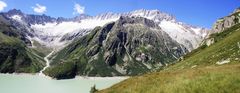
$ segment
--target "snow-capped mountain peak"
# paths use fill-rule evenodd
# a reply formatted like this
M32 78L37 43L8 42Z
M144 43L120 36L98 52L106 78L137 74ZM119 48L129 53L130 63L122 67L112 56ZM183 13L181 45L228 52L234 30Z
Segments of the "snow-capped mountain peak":
M38 38L38 40L43 40L40 42L46 42L47 44L53 42L57 43L58 42L63 42L64 38L75 37L80 37L86 34L92 29L98 26L102 26L108 23L117 21L121 16L134 17L141 17L146 18L152 20L162 28L166 33L168 33L171 38L181 44L188 48L188 50L193 50L191 49L197 48L200 43L204 38L207 34L207 32L205 29L198 27L191 26L177 21L175 17L167 13L162 12L158 10L150 10L142 9L129 12L121 13L114 13L110 12L101 14L95 16L91 16L83 14L80 15L76 17L67 19L62 17L56 18L51 17L46 15L30 15L24 14L19 10L13 9L6 13L7 16L12 19L18 22L23 22L27 23L28 26L31 31L30 31L35 37L33 38ZM51 43L51 46L55 47L55 45ZM75 38L70 38L73 39ZM66 43L61 43L64 44Z
M137 16L146 18L152 20L157 20L158 19L160 21L164 20L162 19L169 20L175 20L174 16L171 15L160 11L158 10L153 10L139 9L141 10L136 10L129 13L130 16Z
M190 51L198 47L199 45L206 36L208 32L204 29L199 27L189 27L185 25L180 24L182 23L177 24L179 23L173 21L169 21L163 20L159 25L164 31L168 33L170 37L171 37L179 43L183 45Z

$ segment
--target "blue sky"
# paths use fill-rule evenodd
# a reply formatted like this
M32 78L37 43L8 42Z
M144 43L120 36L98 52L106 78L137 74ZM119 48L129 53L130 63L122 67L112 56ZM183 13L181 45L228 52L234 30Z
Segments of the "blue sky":
M76 16L80 13L84 13L93 16L101 13L110 12L118 13L131 11L139 9L157 9L161 11L169 13L175 16L176 16L177 20L190 24L204 27L211 28L213 23L219 18L225 16L229 14L235 9L240 6L240 0L117 0L63 0L0 0L6 3L8 5L1 11L7 11L14 8L22 10L24 13L33 14L41 14L43 13L54 17L64 17L68 18ZM37 7L36 3L37 5L38 3L39 7L37 11L42 13L38 13L33 9ZM74 11L74 7L79 7L76 9Z

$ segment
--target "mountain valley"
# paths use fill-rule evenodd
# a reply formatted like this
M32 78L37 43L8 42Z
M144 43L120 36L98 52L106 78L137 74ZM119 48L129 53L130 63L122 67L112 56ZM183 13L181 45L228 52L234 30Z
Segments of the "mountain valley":
M17 32L22 36L21 40L24 42L26 47L38 53L42 61L51 51L54 51L52 55L48 57L50 66L43 71L46 75L59 79L72 78L76 75L87 76L126 76L137 75L163 68L163 67L178 59L182 56L198 47L209 34L208 30L200 27L193 26L177 21L172 15L155 10L144 10L144 9L123 13L107 13L94 16L89 16L83 14L73 18L55 18L45 15L37 15L23 14L20 10L14 9L2 14L3 20L10 22L11 26L16 28Z
M0 93L240 93L240 13L239 0L198 0L194 1L184 0L160 0L152 1L144 0L140 1L126 0L100 0L102 1L89 0L0 0Z

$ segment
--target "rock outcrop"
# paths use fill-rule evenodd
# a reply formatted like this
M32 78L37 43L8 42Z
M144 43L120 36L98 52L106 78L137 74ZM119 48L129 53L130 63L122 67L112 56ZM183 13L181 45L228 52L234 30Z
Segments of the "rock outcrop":
M213 29L214 34L216 32L220 32L237 24L240 23L240 8L237 9L232 13L228 16L221 18L218 20L216 20L218 21L214 24Z

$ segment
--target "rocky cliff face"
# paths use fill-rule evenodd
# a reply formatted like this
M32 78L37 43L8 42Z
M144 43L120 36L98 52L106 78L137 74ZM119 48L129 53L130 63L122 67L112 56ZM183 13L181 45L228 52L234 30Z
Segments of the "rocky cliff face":
M240 8L237 9L232 13L228 16L221 18L218 20L216 20L218 21L214 24L213 29L214 34L216 32L220 32L237 24L240 23Z
M53 57L52 68L50 68L44 73L48 73L50 76L58 78L59 74L56 69L65 69L60 67L65 64L73 62L74 68L76 67L76 73L80 75L93 76L107 76L130 75L134 75L141 74L159 67L164 66L173 61L177 59L181 56L187 51L185 47L174 40L166 33L153 21L140 17L120 17L118 21L108 24L102 27L97 27L89 34L81 38L77 41L71 44L58 53ZM54 72L56 74L50 74Z
M209 46L216 42L217 41L219 40L214 37L217 37L216 35L218 35L220 33L229 33L227 32L222 32L226 30L227 31L228 31L227 29L232 27L232 28L236 25L240 23L240 8L237 8L234 12L229 15L219 19L215 22L212 28L212 32L211 30L207 38L203 41L202 45L207 44L205 45ZM220 37L219 35L218 38L219 37Z

